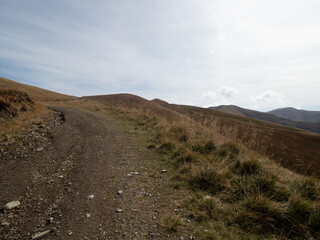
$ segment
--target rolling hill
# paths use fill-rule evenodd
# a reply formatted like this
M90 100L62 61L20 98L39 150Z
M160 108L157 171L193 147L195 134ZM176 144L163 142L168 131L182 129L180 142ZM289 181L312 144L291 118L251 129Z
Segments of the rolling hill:
M284 108L276 109L268 112L266 113L271 114L280 117L292 120L293 121L309 122L313 122L320 123L320 111L313 111L301 110L290 107L286 108Z
M298 122L282 117L276 116L270 113L265 113L257 111L242 108L237 106L231 105L221 105L223 106L214 107L210 107L210 109L212 109L227 113L239 115L257 119L273 123L302 129L320 134L320 123L312 122Z
M267 155L289 169L304 173L310 171L320 172L320 135L296 128L281 125L243 116L223 112L216 110L190 106L170 104L156 100L161 105L170 109L181 113L200 123L204 126L210 129L214 129L218 130L220 134L232 139L237 142L241 143L248 148L257 152L263 155Z
M57 101L72 100L76 99L76 97L63 94L43 89L29 85L20 83L4 78L0 77L0 89L7 90L7 89L14 90L22 91L26 93L30 96L32 100L36 102L40 102Z

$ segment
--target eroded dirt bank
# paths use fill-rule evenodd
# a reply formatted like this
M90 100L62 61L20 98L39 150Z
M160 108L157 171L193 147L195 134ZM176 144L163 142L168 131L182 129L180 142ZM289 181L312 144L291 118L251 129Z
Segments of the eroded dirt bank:
M146 152L142 153L129 143L125 136L113 123L85 112L73 109L61 107L52 108L60 113L40 124L36 123L33 129L29 130L17 137L16 144L1 144L0 163L0 203L3 205L11 201L19 201L20 205L11 210L0 213L0 233L1 239L31 239L35 234L50 230L45 239L161 239L169 237L161 234L159 229L157 203L161 197L159 193L162 185L163 178L150 178L148 166L143 163L145 158L152 157Z

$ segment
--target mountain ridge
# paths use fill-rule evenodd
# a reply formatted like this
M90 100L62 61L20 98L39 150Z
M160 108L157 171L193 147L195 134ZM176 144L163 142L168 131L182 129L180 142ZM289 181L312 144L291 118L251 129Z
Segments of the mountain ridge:
M301 122L293 121L289 119L282 117L276 116L272 114L257 111L243 108L233 105L220 105L222 106L213 107L209 107L209 109L212 109L227 113L258 119L260 120L291 127L293 127L301 129L320 134L320 125L319 123L311 122Z

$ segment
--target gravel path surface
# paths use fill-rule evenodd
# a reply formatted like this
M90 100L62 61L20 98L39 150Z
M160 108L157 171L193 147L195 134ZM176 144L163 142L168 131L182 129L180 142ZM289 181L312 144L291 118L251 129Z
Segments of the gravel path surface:
M14 143L5 143L0 146L0 204L4 205L12 201L19 201L20 205L0 213L0 239L39 239L43 236L48 239L164 239L169 237L161 233L158 223L158 212L157 203L161 198L160 189L164 180L160 177L156 178L150 177L148 166L144 163L146 158L153 157L146 151L138 150L114 124L104 119L82 111L63 107L54 107L56 114L40 123L36 122L28 129L16 136L18 140Z

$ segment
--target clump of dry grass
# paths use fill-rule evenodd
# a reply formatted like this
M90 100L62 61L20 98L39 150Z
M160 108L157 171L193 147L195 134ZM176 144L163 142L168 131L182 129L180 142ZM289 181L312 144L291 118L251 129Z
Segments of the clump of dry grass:
M177 232L178 230L181 225L181 221L179 216L175 215L172 216L168 216L161 220L160 225L169 231L173 232Z

